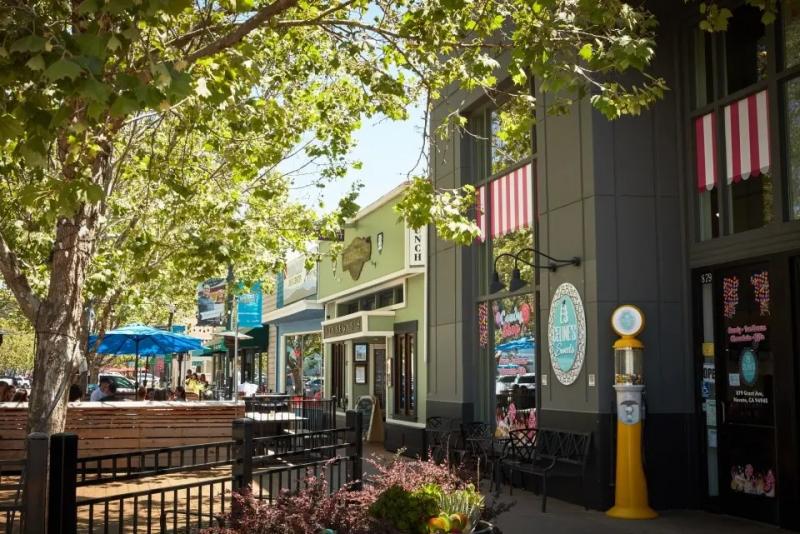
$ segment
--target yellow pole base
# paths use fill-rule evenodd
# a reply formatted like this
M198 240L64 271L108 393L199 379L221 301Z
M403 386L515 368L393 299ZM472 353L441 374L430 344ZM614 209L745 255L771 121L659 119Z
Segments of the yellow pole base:
M625 519L652 519L659 515L649 506L647 486L642 464L641 452L642 434L642 422L630 425L618 421L617 430L618 441L617 450L615 505L605 513L610 517Z

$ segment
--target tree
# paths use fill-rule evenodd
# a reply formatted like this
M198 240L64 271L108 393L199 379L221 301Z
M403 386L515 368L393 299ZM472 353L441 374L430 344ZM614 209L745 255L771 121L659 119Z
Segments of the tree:
M353 132L362 117L380 113L390 118L404 117L407 104L417 98L435 99L452 83L497 94L498 55L510 53L509 71L515 89L508 92L515 109L531 108L528 79L533 74L540 89L555 93L552 112L563 110L574 99L589 95L595 107L609 117L638 113L660 96L665 84L644 72L653 54L654 17L641 8L616 0L471 1L467 0L221 0L193 3L186 0L11 0L0 6L0 182L0 273L36 332L37 347L29 425L31 430L53 432L63 429L67 379L78 358L89 276L101 276L102 245L115 239L108 226L115 208L129 201L127 217L134 216L136 194L158 190L168 198L152 197L159 213L168 214L179 204L195 201L191 193L200 181L186 181L185 170L202 170L208 180L205 185L223 196L233 182L232 197L211 211L221 219L224 232L217 239L201 232L188 238L196 251L227 263L253 241L264 240L264 251L283 239L263 229L252 238L246 234L249 208L259 201L270 202L286 181L274 179L276 165L298 147L324 165L323 177L343 175ZM416 180L401 208L412 227L433 221L441 236L469 243L476 230L465 214L471 203L469 191L435 191L422 180ZM137 157L138 149L160 135L179 142L164 146L163 158ZM622 84L613 74L632 70L642 73L631 85ZM276 265L280 260L270 253L255 263L254 270ZM455 112L450 123L460 125L463 118ZM313 226L304 220L297 230ZM137 172L145 176L135 187ZM125 245L135 251L138 240Z
M13 296L0 282L0 331L6 332L0 345L0 374L15 372L26 373L31 371L33 367L33 331L29 322L21 313Z

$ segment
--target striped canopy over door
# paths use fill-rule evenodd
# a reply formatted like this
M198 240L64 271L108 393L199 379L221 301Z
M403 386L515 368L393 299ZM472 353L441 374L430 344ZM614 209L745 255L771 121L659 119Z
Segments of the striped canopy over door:
M481 231L481 240L485 240L489 230L493 239L526 227L532 227L534 218L532 162L495 179L486 186L481 186L477 192L478 215L477 222ZM491 207L488 216L492 219L487 221L487 204Z

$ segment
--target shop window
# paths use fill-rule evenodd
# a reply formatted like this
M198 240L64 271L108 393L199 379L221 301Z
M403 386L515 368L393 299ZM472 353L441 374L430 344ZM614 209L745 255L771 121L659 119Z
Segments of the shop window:
M783 49L784 67L789 68L800 63L800 3L796 2L784 2L781 4L783 24L782 30L783 36Z
M733 16L729 21L728 28L725 34L725 57L727 88L727 94L734 93L766 78L768 58L765 27L761 20L762 10L749 5L743 5L733 11Z
M529 109L518 109L523 103L512 100L490 111L490 174L496 174L522 160L531 156L532 146L533 124L534 117ZM520 120L520 116L528 118Z
M535 397L536 383L535 354L536 348L535 333L534 308L532 294L501 299L492 302L490 320L493 324L492 349L494 369L494 389L496 412L496 422L501 431L532 426L535 419Z
M416 333L396 333L395 338L395 355L392 381L395 394L394 414L404 417L416 417L416 337Z
M332 382L330 390L330 394L337 399L337 405L341 408L346 408L347 402L345 380L345 345L342 343L335 343L331 345L332 361L331 378Z
M709 32L698 29L694 29L692 36L692 64L693 92L694 108L700 108L710 103L714 100L713 87L712 37Z
M317 333L301 335L285 336L284 339L286 359L286 393L290 395L303 395L309 397L321 397L324 387L324 365L322 356L321 335Z
M733 185L731 189L731 197L733 232L736 233L761 227L771 222L773 210L772 191L772 180L770 174L763 174Z
M787 136L786 144L787 150L787 179L789 199L789 214L792 219L800 219L800 77L787 83L785 87L785 120Z

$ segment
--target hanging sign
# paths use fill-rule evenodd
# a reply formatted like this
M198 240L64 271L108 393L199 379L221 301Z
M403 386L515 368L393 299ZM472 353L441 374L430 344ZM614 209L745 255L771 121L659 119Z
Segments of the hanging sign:
M426 232L427 227L422 227L417 229L408 228L408 263L410 267L425 266L426 262L427 245Z
M548 327L548 338L550 359L553 370L559 382L565 385L569 385L575 382L582 369L584 361L586 344L586 326L583 305L578 291L572 284L563 283L556 289L551 303Z

